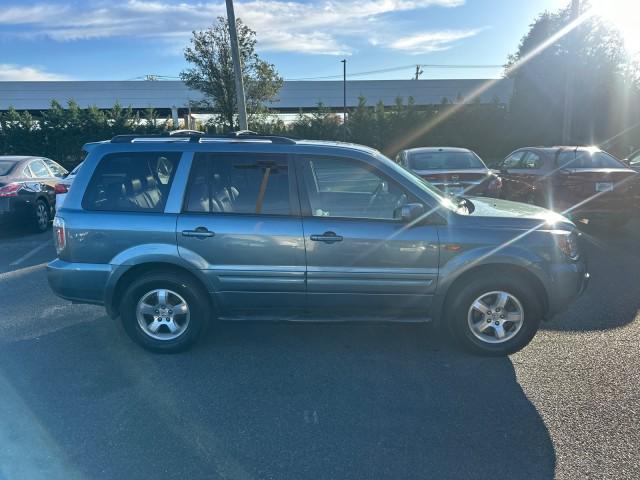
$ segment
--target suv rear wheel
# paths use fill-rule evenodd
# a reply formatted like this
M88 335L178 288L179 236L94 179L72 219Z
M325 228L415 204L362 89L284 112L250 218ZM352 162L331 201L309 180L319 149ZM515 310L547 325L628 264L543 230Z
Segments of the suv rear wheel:
M503 275L498 279L485 279L481 277L474 277L452 295L452 300L447 307L449 327L456 341L464 348L474 353L493 356L507 355L518 351L526 346L537 332L542 316L542 311L539 300L525 282L513 275Z
M188 276L172 272L152 272L135 281L127 288L120 307L121 318L125 330L132 340L148 350L170 353L186 350L196 342L204 330L209 320L210 310L206 292Z

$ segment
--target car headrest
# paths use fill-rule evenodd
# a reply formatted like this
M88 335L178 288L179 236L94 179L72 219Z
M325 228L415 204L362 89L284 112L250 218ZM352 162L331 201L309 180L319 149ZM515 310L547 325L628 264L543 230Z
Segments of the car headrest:
M140 179L132 179L130 183L131 191L133 193L137 193L141 191L142 191L142 183Z

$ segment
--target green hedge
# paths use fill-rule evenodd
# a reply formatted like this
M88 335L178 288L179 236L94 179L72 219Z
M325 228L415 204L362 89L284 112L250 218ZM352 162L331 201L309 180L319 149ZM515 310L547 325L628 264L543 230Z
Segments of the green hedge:
M369 106L364 98L360 98L359 105L349 111L346 129L339 117L321 104L313 113L300 114L295 121L286 125L274 115L265 114L252 118L249 127L261 133L287 135L297 138L328 140L345 140L374 147L393 157L402 148L421 146L450 146L471 148L490 162L502 158L515 148L527 145L534 141L539 145L540 139L528 138L527 127L518 131L513 116L504 105L497 102L486 104L452 104L445 100L439 105L426 108L415 106L411 98L406 102L399 98L391 109L380 104ZM141 115L117 104L110 111L102 111L95 108L82 109L72 100L64 109L59 102L53 101L49 110L40 113L36 118L28 112L19 112L12 109L0 114L0 154L39 155L50 157L71 168L82 159L81 148L84 143L108 139L118 134L133 133L164 133L171 124L159 119L156 112L150 108ZM220 126L213 121L202 128L212 132L221 132Z
M53 101L50 110L42 112L36 118L27 111L20 112L13 109L0 113L0 155L40 155L54 159L69 168L75 166L82 158L81 147L88 142L109 139L115 135L129 133L160 133L166 130L164 122L159 122L156 112L152 109L146 110L142 116L129 109L116 104L110 111L103 111L96 108L81 109L75 102L70 101L65 109L58 101Z

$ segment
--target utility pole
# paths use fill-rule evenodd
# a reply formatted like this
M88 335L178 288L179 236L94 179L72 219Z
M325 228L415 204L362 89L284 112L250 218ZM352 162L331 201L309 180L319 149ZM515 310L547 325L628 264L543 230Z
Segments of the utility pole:
M347 135L346 125L347 119L347 114L346 91L346 65L347 59L340 60L343 64L343 140L346 141Z
M240 130L248 130L248 126L245 99L240 58L235 15L234 11L233 0L226 0L226 5L228 24L229 28L232 57L234 68L235 84L236 88L239 124Z
M417 64L419 65L416 65L415 78L413 79L418 80L420 76L423 72L423 70L421 70L421 65Z
M572 135L573 105L573 93L576 63L577 48L576 29L569 34L568 41L569 43L568 48L569 58L566 63L567 67L565 89L563 118L562 139L563 146L571 143ZM571 17L570 21L573 22L580 16L580 0L572 0L571 7Z

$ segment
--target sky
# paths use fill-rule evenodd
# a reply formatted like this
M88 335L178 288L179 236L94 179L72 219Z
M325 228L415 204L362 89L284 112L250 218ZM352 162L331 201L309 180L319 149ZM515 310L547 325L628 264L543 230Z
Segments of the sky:
M569 0L263 0L235 0L236 15L257 32L258 52L262 58L272 63L286 80L342 78L342 59L346 59L350 79L409 79L415 73L415 64L438 65L488 65L494 67L472 68L444 68L424 66L421 78L495 78L500 76L508 55L516 50L520 40L539 13L564 6ZM52 0L46 1L0 0L0 80L133 80L152 74L172 78L187 66L183 57L183 49L188 43L192 30L205 29L218 15L225 15L225 1L123 0Z

